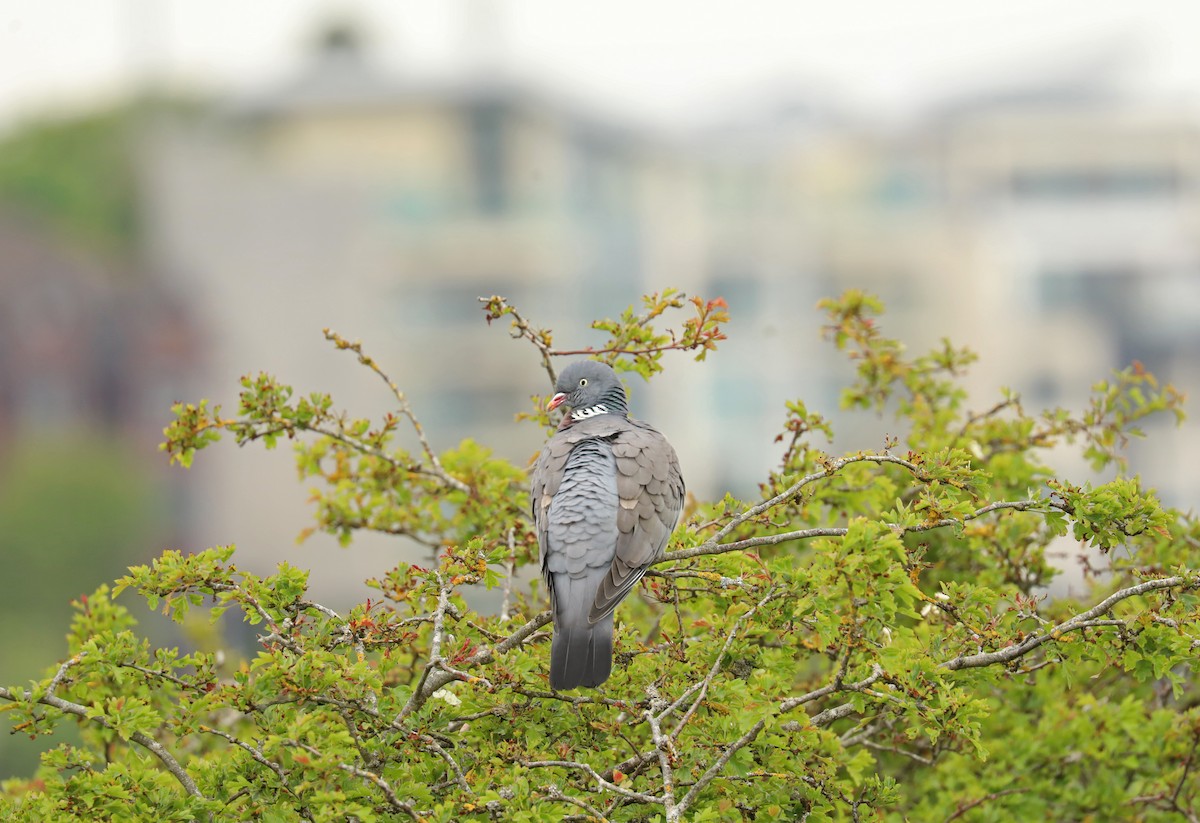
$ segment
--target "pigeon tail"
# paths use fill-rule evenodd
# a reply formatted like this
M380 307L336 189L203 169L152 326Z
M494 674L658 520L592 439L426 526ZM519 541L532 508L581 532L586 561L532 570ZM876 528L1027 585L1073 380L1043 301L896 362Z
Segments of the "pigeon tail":
M562 690L580 687L595 688L607 680L611 672L614 622L612 612L593 624L588 618L592 599L579 594L587 579L567 579L568 596L557 598L555 628L552 643L549 681L552 689Z

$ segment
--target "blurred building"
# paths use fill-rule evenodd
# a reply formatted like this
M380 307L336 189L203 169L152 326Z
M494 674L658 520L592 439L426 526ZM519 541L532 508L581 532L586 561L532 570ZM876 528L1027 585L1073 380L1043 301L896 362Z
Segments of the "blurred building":
M1083 83L1036 93L985 96L933 119L928 137L944 192L943 210L969 222L996 264L994 277L976 290L989 300L975 312L975 324L995 339L998 356L985 375L1021 389L1031 406L1061 405L1080 409L1092 385L1112 370L1136 361L1185 390L1200 385L1200 228L1200 123L1195 112L1121 99L1100 85ZM1177 432L1165 417L1152 423L1154 437L1130 445L1134 466L1174 504L1183 505L1200 493L1200 484L1179 456L1200 445L1200 430L1192 424Z
M968 345L982 356L969 382L977 408L987 408L1001 385L1019 390L1031 410L1055 405L1082 411L1093 384L1135 360L1185 391L1200 387L1200 114L1114 94L1103 75L1067 71L1032 87L979 91L890 134L841 122L797 131L759 115L755 147L740 168L768 167L756 198L759 228L781 220L795 237L780 266L824 296L855 286L879 294L889 307L884 327L918 352L935 345L942 336ZM1164 416L1149 422L1154 437L1130 442L1133 467L1177 506L1196 498L1200 483L1179 456L1200 445L1200 428ZM806 395L831 409L837 373L819 365L792 378L795 386L816 380ZM838 441L846 449L876 446L882 432L860 418ZM760 242L741 247L746 261L763 248L785 246ZM1087 474L1082 462L1062 466L1076 477ZM776 214L770 204L787 204ZM775 110L802 108L786 103Z
M0 448L20 438L94 432L126 439L146 463L156 459L164 413L201 359L195 326L182 303L148 277L118 271L49 237L26 219L7 213L0 215L0 356Z
M1002 102L949 116L938 124L938 148L947 210L966 216L1008 248L1021 297L1034 312L1034 320L1101 322L1114 355L1105 362L1140 359L1155 367L1169 366L1170 350L1196 345L1200 333L1195 324L1200 266L1200 198L1196 188L1200 166L1200 130L1193 114L1082 96L1078 100ZM1076 374L1047 375L1048 394L1074 394Z
M700 133L668 137L613 123L572 103L494 74L438 84L408 82L376 70L351 29L338 28L291 83L230 101L201 128L161 124L148 141L144 160L151 259L188 298L213 345L206 385L227 404L235 397L235 376L262 368L305 391L326 389L355 414L380 414L390 406L385 387L320 337L326 325L363 342L409 396L439 449L470 436L522 463L536 451L542 433L512 420L534 394L548 391L533 349L484 324L476 297L505 294L534 322L556 329L555 345L576 348L603 341L585 326L667 286L730 301L730 340L701 368L680 356L655 385L631 384L636 413L654 421L676 442L690 487L700 494L749 493L774 461L784 399L800 396L814 409L833 414L848 371L819 341L816 300L854 286L879 293L888 304L887 330L921 349L946 336L980 351L978 408L990 406L1001 383L1025 393L1031 403L1082 407L1089 385L1135 357L1179 384L1195 386L1200 298L1196 133L1191 114L1132 106L1088 84L1017 94L980 94L897 133L881 133L804 101L764 107ZM290 477L290 456L225 452L201 458L193 482L204 489L193 517L199 543L238 541L261 558L293 557L291 538L306 520L302 491ZM1173 500L1200 490L1176 458L1200 436L1192 428L1137 453L1138 464ZM867 419L841 428L837 448L879 448L889 423ZM368 572L379 569L368 553L354 552ZM366 541L382 552L396 552L394 541ZM314 563L330 546L316 540Z

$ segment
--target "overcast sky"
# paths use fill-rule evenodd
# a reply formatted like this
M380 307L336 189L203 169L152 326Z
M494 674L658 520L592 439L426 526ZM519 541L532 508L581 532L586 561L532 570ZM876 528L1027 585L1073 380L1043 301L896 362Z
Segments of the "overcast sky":
M429 0L358 0L0 0L0 126L30 113L104 100L122 93L146 73L211 90L256 87L285 75L299 63L303 45L319 20L347 10L370 24L380 61L413 77L450 76L483 58L524 77L638 119L667 123L714 110L762 89L813 89L852 109L887 116L901 115L957 90L1007 81L1022 82L1078 66L1110 68L1127 91L1152 97L1200 101L1200 3L1196 0L1143 0L1136 2L1053 0L835 0L823 4L791 0Z

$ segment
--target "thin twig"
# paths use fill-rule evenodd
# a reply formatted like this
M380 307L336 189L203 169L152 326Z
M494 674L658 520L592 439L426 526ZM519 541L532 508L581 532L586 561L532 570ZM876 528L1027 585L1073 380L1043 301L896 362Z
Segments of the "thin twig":
M680 816L689 808L699 795L720 773L732 758L736 752L753 741L766 725L766 720L760 719L754 726L726 748L722 754L704 773L689 790L685 796L678 802L678 809Z
M207 799L183 767L166 748L157 741L140 731L130 733L128 739L150 751L176 779L190 795L203 800ZM102 715L96 715L89 707L63 699L55 695L48 693L38 698L36 702L95 723L110 730L117 731L111 722ZM0 687L0 699L16 702L23 702L32 699L32 695L27 689L22 697L4 687Z
M69 670L80 663L87 655L87 650L82 650L62 663L48 684L46 690L46 694L53 694L64 679Z
M405 813L414 820L422 819L410 802L400 800L391 786L382 776L347 763L337 763L339 768L349 773L362 778L372 783L384 794L393 810Z
M495 300L506 309L506 313L512 316L512 327L515 331L512 337L528 339L538 350L541 356L542 364L548 376L552 387L557 383L557 377L551 361L552 352L549 343L549 335L545 330L535 329L522 314L502 297L485 297L481 296L477 299L485 305L485 310L489 311L488 322L501 316L491 314L491 305Z
M663 563L748 549L761 546L820 537L843 537L850 531L845 527L817 527L759 536L723 543L719 542L731 525L737 525L749 518L738 520L753 512L760 513L761 504L735 517L727 526L707 541L695 547L666 553L658 562ZM999 510L1010 510L1023 511L1039 508L1056 508L1051 501L1025 500L1021 501L1000 501L980 508L960 518L945 518L935 521L907 526L888 524L889 528L899 535L924 532L962 524ZM809 482L825 475L809 475L805 480ZM766 503L778 505L780 495ZM794 493L795 485L788 490ZM786 491L783 496L790 496Z
M397 716L397 721L401 721L420 708L436 688L426 690L426 685L432 672L442 663L441 647L444 639L446 614L450 607L450 589L440 572L435 572L438 583L438 602L432 619L433 627L428 660L423 670L420 678L408 701Z
M507 532L508 555L506 559L505 577L502 589L502 600L499 615L500 622L507 622L509 618L509 611L516 569L515 527L510 526Z
M554 767L571 769L584 772L604 788L629 799L644 803L659 805L663 805L663 798L640 792L636 792L618 785L606 779L588 764L574 761L554 760L550 761L522 761L522 765L527 768L550 768Z
M467 781L463 770L450 754L441 745L436 739L425 734L422 739L426 746L430 748L447 763L454 775L455 782L468 794L474 795L474 792Z
M287 782L287 772L282 765L271 760L264 755L260 748L253 746L222 730L201 724L198 728L200 732L218 736L249 754L253 760L274 772L282 785L289 794L294 794Z
M663 733L659 717L656 713L664 708L665 701L660 697L654 687L650 686L648 690L651 696L650 707L643 712L643 716L649 725L661 771L663 786L662 802L667 823L678 823L682 809L677 806L675 795L675 784L671 762L675 754L672 738Z
M407 398L394 381L387 375L373 358L363 352L360 342L351 343L327 327L323 331L326 339L334 343L338 348L353 351L357 356L360 363L366 366L384 381L397 401L399 410L408 420L418 439L432 473L448 485L462 492L469 493L471 489L467 484L449 474L444 468L425 435L424 428L416 416ZM385 459L390 459L381 452ZM396 463L392 458L390 462Z
M602 823L609 823L609 819L605 814L589 804L577 798L571 797L565 794L554 785L550 785L544 789L547 795L552 799L567 803L581 809L593 819Z
M969 811L987 802L1009 795L1027 792L1030 789L1020 788L1010 788L991 793L968 803L960 807L953 813L945 819L944 823L950 823L966 814Z
M1056 640L1063 634L1090 626L1100 616L1108 613L1120 602L1130 597L1141 595L1147 592L1184 586L1193 587L1200 586L1200 582L1180 575L1167 578L1157 578L1117 591L1093 607L1062 622L1045 632L1031 635L1019 642L994 652L989 652L959 656L942 663L942 667L952 671L968 668L974 668L1009 662L1022 656L1048 641Z
M1178 798L1186 782L1187 776L1193 765L1194 759L1197 751L1197 747L1200 742L1200 731L1193 735L1193 741L1184 765L1184 768L1179 781L1171 797L1172 804L1178 806Z
M926 766L932 766L934 763L934 759L902 748L884 745L875 742L868 737L863 737L862 739L855 742L874 750L893 753L912 760Z
M739 630L759 610L779 594L773 589L756 604L736 620L728 632L723 645L704 679L688 689L659 715L659 719L664 719L681 705L692 693L697 692L696 696L683 716L679 719L670 735L671 741L676 741L683 729L705 697L710 686L717 674L721 671L724 658Z

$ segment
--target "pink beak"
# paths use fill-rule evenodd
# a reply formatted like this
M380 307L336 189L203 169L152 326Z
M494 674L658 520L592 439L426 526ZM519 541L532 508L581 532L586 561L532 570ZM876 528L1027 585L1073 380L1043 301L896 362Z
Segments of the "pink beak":
M554 410L566 400L567 396L565 393L559 392L553 396L546 406L547 411Z

